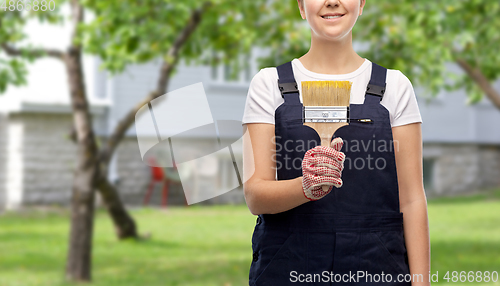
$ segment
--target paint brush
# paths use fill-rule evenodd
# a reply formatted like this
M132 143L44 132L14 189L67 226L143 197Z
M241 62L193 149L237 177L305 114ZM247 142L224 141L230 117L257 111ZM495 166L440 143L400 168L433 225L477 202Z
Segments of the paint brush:
M331 138L337 129L349 123L349 110L350 94L352 82L348 81L302 81L303 117L303 124L313 128L319 135L321 142L321 146L326 146L330 147ZM330 186L322 186L323 191L327 192Z

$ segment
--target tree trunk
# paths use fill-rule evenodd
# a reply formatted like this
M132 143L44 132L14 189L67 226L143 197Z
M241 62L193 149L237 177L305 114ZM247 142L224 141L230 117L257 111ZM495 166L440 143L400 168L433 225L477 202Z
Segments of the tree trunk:
M107 173L108 165L105 163L101 163L101 175L96 183L96 187L99 191L103 199L103 202L114 224L116 236L120 239L132 238L137 239L138 237L137 228L134 220L128 213L120 198L117 189L107 180Z
M167 57L171 59L171 62L164 61L160 69L156 90L147 95L142 101L137 104L122 118L117 126L101 149L98 159L101 167L101 174L96 186L100 192L104 203L114 223L116 233L119 239L130 238L138 238L137 228L134 221L127 212L119 197L118 192L115 188L107 179L107 172L110 160L117 147L124 137L127 130L133 125L136 114L141 107L166 92L171 73L179 59L179 51L191 34L195 31L201 20L202 15L212 3L207 1L202 4L199 8L193 10L191 16L186 25L174 42L171 48L167 53Z
M96 160L100 166L100 175L96 181L94 186L99 192L102 198L105 207L113 222L117 237L119 240L130 238L138 239L139 237L136 224L132 216L130 216L121 200L118 190L108 181L109 159L98 155L103 152L99 149ZM74 127L70 136L73 141L77 144L76 134L76 130Z
M86 158L84 147L79 147L78 155L82 164L75 173L72 196L71 209L71 227L69 241L69 245L66 269L66 276L68 280L75 281L90 281L91 279L92 240L93 234L94 204L94 195L92 183L96 170L95 166L84 167L85 161L91 161Z
M140 103L135 105L119 123L99 152L95 160L100 167L100 174L94 185L99 191L103 199L104 204L113 222L118 239L133 238L139 238L135 222L126 210L119 196L118 192L112 184L107 180L107 172L110 160L112 155L123 138L126 132L133 124L137 111L144 105L166 92L171 72L179 60L179 51L199 24L203 13L212 3L208 1L202 4L198 9L193 10L191 16L186 25L174 42L171 48L167 53L167 57L172 61L164 61L160 69L160 74L157 85L157 89L144 98ZM79 133L76 124L70 136L76 141ZM77 1L73 0L73 7L77 7ZM80 16L75 12L75 19Z
M97 147L92 127L91 117L89 113L85 90L81 58L81 50L77 47L71 47L64 59L67 70L70 92L71 102L73 110L73 119L77 137L77 160L72 189L71 212L71 226L69 240L69 245L66 269L66 277L72 281L91 281L91 265L94 207L94 189L99 173L99 165L97 159Z

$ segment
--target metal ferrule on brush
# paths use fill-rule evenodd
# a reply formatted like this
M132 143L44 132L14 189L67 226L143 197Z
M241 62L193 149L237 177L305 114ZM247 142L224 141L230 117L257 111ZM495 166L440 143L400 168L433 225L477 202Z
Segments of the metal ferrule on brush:
M303 114L302 118L303 122L345 122L349 123L349 106L303 106Z

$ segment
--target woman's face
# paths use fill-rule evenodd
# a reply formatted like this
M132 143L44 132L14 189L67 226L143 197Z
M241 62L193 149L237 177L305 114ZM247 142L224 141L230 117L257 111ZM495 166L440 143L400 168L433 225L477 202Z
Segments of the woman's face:
M365 4L365 0L302 0L302 6L300 0L297 0L302 18L307 20L315 36L332 41L344 39L351 31L357 20L358 16L362 14L362 11ZM330 14L335 17L329 19L325 17Z

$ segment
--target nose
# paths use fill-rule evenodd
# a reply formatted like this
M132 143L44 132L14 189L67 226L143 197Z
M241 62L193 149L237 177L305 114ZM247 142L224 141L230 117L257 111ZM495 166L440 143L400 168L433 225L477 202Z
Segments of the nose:
M340 1L338 0L325 0L325 6L330 7L338 7L340 3Z

